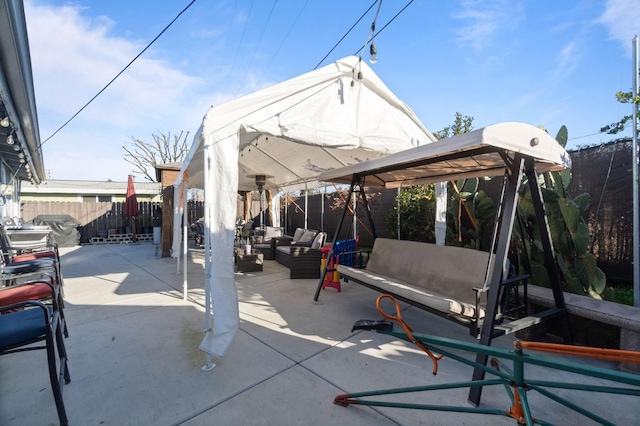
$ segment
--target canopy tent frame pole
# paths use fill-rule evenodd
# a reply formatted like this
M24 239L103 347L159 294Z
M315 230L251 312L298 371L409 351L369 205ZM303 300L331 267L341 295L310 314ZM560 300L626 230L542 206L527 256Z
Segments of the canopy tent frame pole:
M323 187L323 191L321 201L321 224L320 228L321 232L324 232L324 222L325 210L326 190L327 186L325 184Z
M403 186L399 186L397 189L396 201L397 209L397 240L401 240L401 227L400 229L401 223L400 202L400 198L402 187Z
M555 301L555 309L561 309L564 318L563 331L565 343L569 344L572 340L568 326L568 318L558 270L556 263L542 196L535 169L535 164L532 158L517 154L512 160L505 157L508 168L508 178L505 196L500 207L501 214L494 263L490 273L485 315L480 334L479 345L490 346L494 335L494 329L500 301L502 276L506 265L515 217L517 213L518 193L523 178L526 174L531 194L544 253L545 261L545 266L549 274ZM469 393L468 400L473 406L479 406L482 392L482 386L472 386ZM483 381L486 371L476 366L473 373L472 382ZM476 363L480 365L486 365L488 360L487 353L477 353ZM557 311L552 308L546 311L550 314Z
M304 221L304 228L308 230L308 187L307 182L305 182L304 199L305 204Z
M211 165L211 159L210 146L205 143L204 151L205 159L204 163L205 193L204 215L205 219L205 227L204 238L205 248L204 252L205 262L205 312L206 316L205 323L205 335L213 332L211 315L212 315L211 293L210 286L206 284L211 281L211 244L210 231L211 223L211 196L207 197L207 192L211 190L211 185L206 185L210 178L211 173L210 169ZM203 371L208 371L212 369L216 366L210 353L206 352L206 359L205 364L202 368Z
M187 186L185 182L183 185L183 201L182 205L183 211L183 272L183 300L187 301L188 290L187 271L187 265L188 243L188 219L187 196Z
M632 101L632 124L633 128L632 145L632 169L633 183L632 187L633 193L633 270L633 281L634 307L640 307L640 218L639 205L638 146L638 104ZM633 97L640 96L638 84L639 75L638 42L637 34L632 40L633 78L632 82L633 90Z

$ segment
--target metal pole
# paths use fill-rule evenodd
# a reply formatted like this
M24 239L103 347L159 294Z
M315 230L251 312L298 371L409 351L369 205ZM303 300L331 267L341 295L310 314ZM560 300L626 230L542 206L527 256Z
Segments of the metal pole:
M306 182L305 181L304 201L305 206L304 209L305 209L304 214L304 228L308 230L308 186Z
M400 218L400 205L401 186L397 188L397 198L396 196L397 204L397 239L400 240L401 238L400 223L401 225Z
M357 213L356 215L357 202L356 197L353 197L352 203L353 215L353 239L357 239Z
M320 228L323 233L324 231L324 221L325 207L326 193L327 185L323 186L323 193L321 199L321 226Z
M183 182L183 206L182 204L183 212L183 263L182 267L183 271L183 300L186 301L188 292L188 284L187 265L188 243L188 213L187 204L188 206L187 197L187 184Z
M633 94L632 99L633 121L633 142L632 146L633 160L633 249L634 303L634 307L640 307L640 255L639 251L640 239L639 216L638 195L638 119L637 113L638 111L638 106L634 99L638 96L638 75L639 71L638 56L638 36L636 35L632 41L633 70Z

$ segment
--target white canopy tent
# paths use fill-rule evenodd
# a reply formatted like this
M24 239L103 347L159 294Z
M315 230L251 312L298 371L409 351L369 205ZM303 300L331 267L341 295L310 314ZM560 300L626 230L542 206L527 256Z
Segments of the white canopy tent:
M223 357L238 328L238 311L232 255L238 190L255 190L255 175L264 175L268 178L264 188L277 192L290 189L309 188L319 185L318 174L332 169L358 163L435 141L434 137L421 123L409 107L396 97L364 62L356 57L347 57L327 66L210 109L206 115L174 185L176 194L175 223L180 223L180 193L184 194L184 187L205 188L205 272L207 332L200 348L211 356ZM174 237L174 256L180 251L180 231ZM212 314L215 325L211 327Z

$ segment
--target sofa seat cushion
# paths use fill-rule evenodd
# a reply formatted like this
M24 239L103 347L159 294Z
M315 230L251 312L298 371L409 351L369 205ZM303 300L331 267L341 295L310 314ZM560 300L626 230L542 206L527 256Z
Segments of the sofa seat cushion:
M469 303L454 299L452 297L434 290L421 287L413 286L407 283L397 279L370 272L364 269L355 268L342 265L337 265L338 272L373 287L377 289L382 293L391 293L408 299L438 311L451 313L451 314L470 318L474 318L476 314L476 310L475 303ZM483 308L480 308L480 318L484 317L485 313Z
M477 250L451 246L443 246L427 243L379 238L374 241L374 246L365 269L370 273L391 278L396 281L410 283L414 287L423 289L428 292L446 293L449 297L475 306L475 293L472 288L482 287L486 276L489 260L489 253Z
M276 251L278 251L282 253L287 253L285 254L290 255L291 246L276 246Z

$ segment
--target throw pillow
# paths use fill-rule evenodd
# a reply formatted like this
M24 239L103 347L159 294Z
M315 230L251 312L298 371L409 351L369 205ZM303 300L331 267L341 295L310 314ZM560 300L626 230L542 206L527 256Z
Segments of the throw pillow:
M295 245L305 246L310 247L315 237L317 232L312 230L307 230L297 242L294 242Z
M294 234L292 242L298 242L300 239L304 234L305 230L301 228L297 228Z
M323 245L326 239L326 233L322 232L319 232L314 239L311 245L312 250L313 249L320 249Z
M263 240L264 243L270 242L272 238L282 237L282 233L281 228L279 228L267 226L265 229Z

